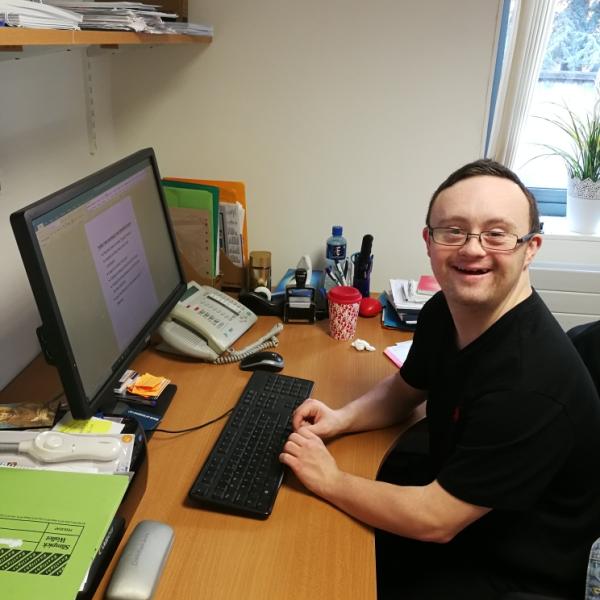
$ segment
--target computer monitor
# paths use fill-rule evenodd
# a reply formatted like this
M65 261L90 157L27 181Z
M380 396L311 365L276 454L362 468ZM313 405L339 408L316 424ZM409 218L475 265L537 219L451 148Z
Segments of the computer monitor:
M38 334L46 359L57 367L72 415L76 418L89 418L99 410L109 410L114 403L113 390L119 378L187 288L177 251L175 239L161 185L154 151L148 147L10 215L11 224L42 321Z

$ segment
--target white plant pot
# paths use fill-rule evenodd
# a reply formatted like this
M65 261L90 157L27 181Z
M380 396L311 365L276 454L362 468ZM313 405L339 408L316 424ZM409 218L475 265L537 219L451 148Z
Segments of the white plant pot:
M600 234L600 182L594 182L589 179L581 180L577 178L573 178L568 181L566 211L569 230L574 232L588 234Z

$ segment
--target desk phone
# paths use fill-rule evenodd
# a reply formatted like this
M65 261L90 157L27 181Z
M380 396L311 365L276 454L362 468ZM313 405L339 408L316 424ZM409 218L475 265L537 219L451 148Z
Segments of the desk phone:
M202 286L193 281L189 281L187 290L158 330L164 341L176 350L184 354L213 362L256 322L257 316L247 308L226 294L209 286Z

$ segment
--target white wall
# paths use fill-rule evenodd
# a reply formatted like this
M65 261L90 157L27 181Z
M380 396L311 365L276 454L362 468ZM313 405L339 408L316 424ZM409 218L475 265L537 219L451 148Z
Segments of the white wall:
M358 250L364 233L375 235L373 289L382 290L391 276L417 275L428 267L421 236L427 202L436 185L457 166L480 156L499 0L432 1L364 0L258 0L250 3L233 0L198 0L190 3L190 20L214 24L215 41L201 52L179 47L156 52L140 49L113 62L114 119L119 143L128 150L148 144L155 145L163 175L244 180L249 198L249 248L272 250L275 280L303 254L320 261L332 224L342 224L352 252ZM135 72L135 88L129 83Z
M2 284L0 298L0 388L39 352L35 331L39 318L9 223L9 216L12 212L49 194L96 170L119 156L113 142L109 99L110 95L109 58L95 60L92 70L92 80L99 85L95 91L99 152L93 157L88 151L83 71L84 49L32 56L17 60L10 55L0 62L0 191L0 280Z
M351 251L358 250L363 233L374 234L375 269L372 288L381 291L391 276L415 276L428 268L420 233L429 196L440 181L456 167L480 155L491 74L499 0L435 0L428 2L388 0L307 0L299 3L288 0L190 0L190 19L215 25L215 40L210 46L140 48L92 59L98 142L98 154L89 156L80 50L0 63L0 276L3 284L0 299L0 387L38 352L34 329L39 320L7 219L11 212L143 146L154 146L164 175L245 180L249 202L250 248L272 250L275 280L305 252L320 260L332 224L342 223Z

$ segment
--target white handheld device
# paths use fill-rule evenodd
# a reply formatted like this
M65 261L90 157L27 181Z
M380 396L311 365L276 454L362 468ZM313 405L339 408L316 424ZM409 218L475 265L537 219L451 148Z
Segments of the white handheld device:
M18 452L28 455L40 461L49 463L76 460L85 460L108 461L117 459L121 451L121 445L119 440L112 437L68 434L54 431L44 431L30 440L25 440L18 443Z

